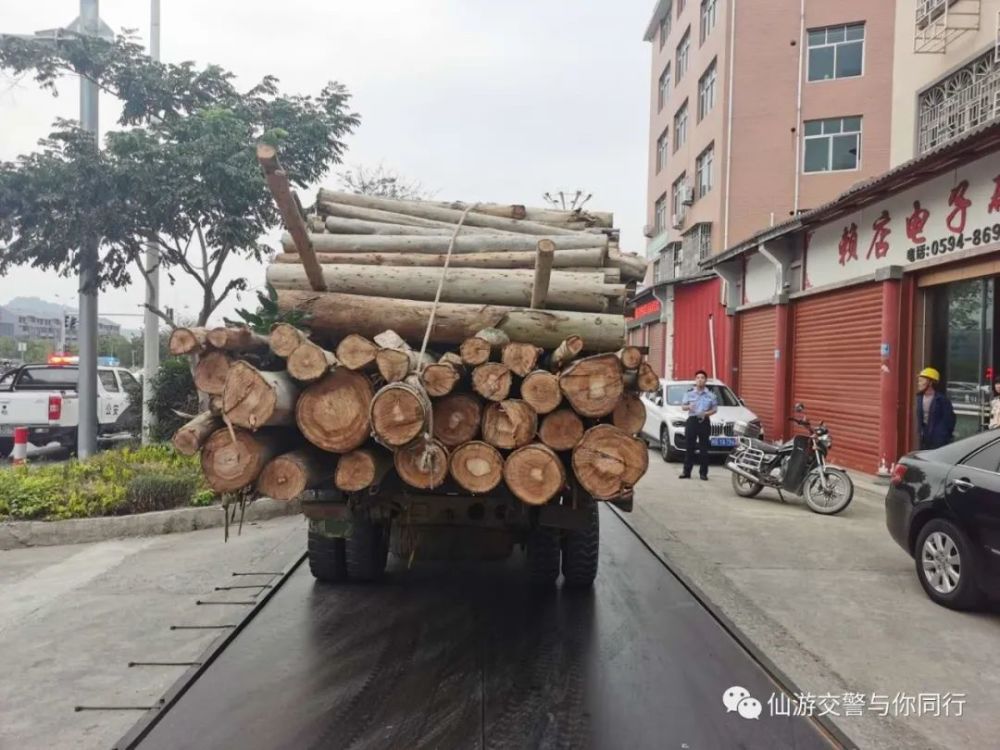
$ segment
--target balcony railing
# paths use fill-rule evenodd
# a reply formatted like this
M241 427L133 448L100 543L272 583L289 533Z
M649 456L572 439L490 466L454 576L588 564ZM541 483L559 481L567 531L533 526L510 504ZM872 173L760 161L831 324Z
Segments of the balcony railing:
M1000 68L995 61L995 51L991 49L979 58L951 75L920 95L918 113L917 156L939 146L996 117L1000 95Z
M915 15L914 38L914 52L945 54L951 42L969 31L978 31L980 27L981 0L917 0Z

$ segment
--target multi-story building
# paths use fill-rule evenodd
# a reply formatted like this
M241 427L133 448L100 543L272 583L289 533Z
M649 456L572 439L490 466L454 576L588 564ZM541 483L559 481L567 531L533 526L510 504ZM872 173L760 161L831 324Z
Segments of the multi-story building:
M20 340L48 340L57 345L64 340L68 346L76 346L78 330L76 323L79 314L74 310L65 307L62 316L58 313L44 313L5 305L0 307L0 336ZM121 331L121 325L101 317L98 322L98 335L118 335Z
M652 265L639 299L630 339L649 346L651 362L663 376L689 377L697 367L729 380L734 362L732 320L725 312L720 278L700 270L699 263L764 227L779 223L830 200L854 184L889 168L895 9L893 0L658 0L644 36L652 51L648 195L647 256Z

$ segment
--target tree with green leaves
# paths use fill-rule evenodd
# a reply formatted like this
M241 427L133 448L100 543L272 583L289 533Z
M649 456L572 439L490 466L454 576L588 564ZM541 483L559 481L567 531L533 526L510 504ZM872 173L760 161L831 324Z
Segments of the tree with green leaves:
M344 190L357 194L401 200L425 200L433 197L433 192L426 189L420 182L407 179L394 170L380 163L374 167L357 165L338 174L339 181Z
M282 163L293 184L303 187L316 182L343 157L345 137L355 130L360 118L348 108L349 95L342 85L331 81L316 97L281 93L277 79L269 76L246 91L236 87L233 74L215 65L199 69L191 63L167 64L152 61L129 33L111 42L87 37L69 37L56 42L0 37L0 68L16 74L32 74L41 87L55 92L58 77L72 73L95 81L101 90L119 97L123 106L118 129L107 134L103 150L93 149L93 137L71 121L57 120L50 136L40 141L40 150L0 166L0 274L24 264L68 275L79 273L79 238L86 235L101 238L99 286L129 286L136 271L143 275L143 244L156 241L162 264L171 284L181 275L195 280L201 295L197 324L203 325L230 294L247 289L246 278L225 279L226 261L239 256L260 262L270 253L259 238L280 221L255 158L255 144L261 140L280 147Z

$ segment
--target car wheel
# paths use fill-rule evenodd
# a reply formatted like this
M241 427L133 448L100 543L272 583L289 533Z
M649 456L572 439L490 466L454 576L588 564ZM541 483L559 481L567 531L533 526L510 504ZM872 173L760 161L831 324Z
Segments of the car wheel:
M965 610L974 608L981 604L984 596L979 587L979 577L971 544L967 536L957 525L945 519L935 518L928 522L921 530L915 546L914 557L918 578L928 597L937 604L956 610Z
M736 495L747 498L752 498L758 495L764 487L758 482L754 482L732 471L731 476L732 487Z
M679 462L682 458L681 453L673 447L669 432L667 425L662 425L660 433L660 450L662 458L666 462Z
M388 555L388 529L386 524L376 523L366 517L355 517L352 521L352 532L345 542L345 568L348 576L351 580L363 582L373 582L381 579L386 567Z
M592 585L597 575L598 567L600 533L599 512L597 503L592 498L584 498L579 510L587 514L587 524L584 528L565 532L562 544L562 570L565 586L573 588L587 588Z
M528 575L530 583L535 586L544 588L553 586L558 578L560 572L561 554L561 541L559 531L551 527L538 526L531 530L527 540L526 551Z
M338 583L347 579L346 555L346 544L344 538L328 538L315 531L309 530L308 535L308 561L311 572L316 579L323 582Z

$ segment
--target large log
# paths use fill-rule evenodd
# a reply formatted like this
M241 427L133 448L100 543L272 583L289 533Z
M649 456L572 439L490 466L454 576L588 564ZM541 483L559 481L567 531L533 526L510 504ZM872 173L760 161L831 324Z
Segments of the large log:
M562 399L562 395L558 376L545 370L535 370L527 375L521 383L521 398L534 408L539 415L548 414L558 407Z
M514 340L528 341L544 348L556 347L569 335L580 335L592 351L616 350L622 346L625 336L625 321L622 315L542 310L532 310L501 306L440 303L437 307L431 341L441 345L458 345L484 328L497 327ZM299 310L312 316L309 324L313 330L324 335L337 338L353 333L370 337L389 326L406 338L418 341L423 338L433 303L355 295L284 290L278 290L278 304L281 311Z
M399 476L406 484L421 489L432 489L441 485L447 476L448 470L448 451L438 440L421 438L397 450L394 455L394 465Z
M495 489L501 481L503 476L504 459L497 449L487 443L480 441L470 441L459 446L452 452L449 464L451 476L460 487L474 494L488 493Z
M639 366L637 370L625 371L624 376L624 383L626 387L634 391L647 392L659 390L660 380L652 366L647 362L642 362Z
M612 416L612 424L630 435L636 435L641 432L645 423L646 409L641 399L634 393L626 392L615 407Z
M335 472L336 456L322 451L312 446L308 446L276 456L266 465L257 481L257 489L263 495L277 500L290 501L306 490L331 484Z
M583 351L584 345L584 340L579 336L573 335L568 337L555 348L548 360L548 367L551 371L556 372L560 370L579 355Z
M505 400L510 392L513 379L509 368L502 363L488 362L476 367L472 373L472 385L474 391L488 400L498 402Z
M207 341L214 348L235 353L253 352L266 350L269 346L269 338L256 333L247 327L241 326L239 327L218 327L210 330L207 334Z
M602 417L611 413L624 392L623 378L620 360L615 354L604 354L588 357L572 363L560 373L560 386L564 396L573 408L581 415L587 417Z
M440 267L445 265L447 254L381 253L317 253L317 259L320 264L333 264L414 267ZM448 264L449 268L534 269L536 252L523 251L519 252L501 252L452 255ZM553 255L553 269L593 272L602 270L608 283L618 283L621 279L621 270L601 268L603 251L600 247L573 250L569 249L561 250ZM279 253L274 260L277 264L301 264L302 258L297 253Z
M522 400L509 399L499 403L489 403L483 412L482 425L482 436L485 441L501 449L514 449L531 443L537 430L538 424L537 414L532 407Z
M605 227L609 228L613 226L613 214L609 212L587 211L580 209L573 210L530 207L519 204L478 203L474 207L471 212L513 219L533 221L551 225L573 227L578 225L584 227ZM461 211L468 207L463 202L436 202L435 205Z
M223 393L223 408L226 419L235 425L252 430L265 426L286 425L294 424L295 406L301 389L285 372L269 372L261 371L246 362L239 361L230 368Z
M447 253L450 246L452 254L464 254L488 252L534 252L540 239L552 240L556 253L566 250L595 247L606 248L608 239L602 235L572 232L564 235L554 235L541 232L542 236L530 235L504 235L486 234L458 235L451 246L452 238L448 236L423 236L401 235L388 236L366 235L308 234L309 241L316 252L345 253L420 253L436 254ZM283 252L297 252L297 246L291 235L284 233L281 238Z
M538 434L541 441L556 451L565 451L570 450L578 444L583 437L585 429L581 418L571 408L562 408L547 415L542 419Z
M434 301L443 271L435 268L399 268L386 266L323 265L322 270L327 289L333 292L415 300ZM528 306L532 296L533 272L524 270L449 268L441 292L441 301L456 303L483 303L518 306ZM551 309L601 312L609 309L609 299L624 297L625 285L606 284L601 273L588 274L553 272L550 277L547 301ZM267 282L276 289L309 290L309 282L301 265L275 264L268 267L266 272Z
M633 346L629 345L619 350L617 354L622 363L623 368L627 370L634 370L638 369L642 362L643 357L641 348L637 346Z
M299 345L287 359L286 364L289 375L296 380L305 383L310 383L320 379L329 371L340 364L334 354L311 342L307 341Z
M424 432L427 427L432 411L430 399L417 379L412 377L403 382L390 383L379 390L371 403L371 423L373 433L382 444L393 448L402 446L412 441Z
M476 396L466 393L455 393L433 402L433 435L444 445L451 448L473 440L479 435L483 408L482 403Z
M601 424L587 430L579 444L574 449L572 455L572 465L574 473L583 488L594 498L604 500L616 498L633 488L648 468L648 449L644 441L629 435L613 425Z
M354 334L350 334L342 339L336 349L336 356L343 366L353 370L360 370L367 369L374 365L379 348L375 343L365 337Z
M296 405L296 422L305 437L316 446L329 452L344 453L360 447L370 436L370 408L374 393L373 385L364 375L339 367L303 391Z
M196 416L176 431L172 439L172 443L177 451L183 456L192 456L197 453L208 438L215 432L224 426L221 418L207 411Z
M224 351L210 351L199 356L193 372L193 378L196 389L204 393L212 395L223 395L226 380L233 362L232 358Z
M392 454L379 448L370 447L358 449L342 455L338 461L334 481L338 489L347 492L356 492L378 486L393 467L393 459Z
M446 396L452 392L463 376L463 368L450 361L442 361L426 366L420 375L421 381L429 396L434 397Z
M503 348L511 341L505 332L492 328L486 328L477 332L475 336L470 337L461 342L459 353L463 363L473 367L480 365L492 359L499 359L502 354Z
M243 489L255 481L267 463L276 455L294 446L291 434L282 430L265 430L252 434L246 430L237 429L232 432L226 427L214 432L205 443L201 455L201 468L207 484L214 490L221 493L232 492Z
M331 216L326 218L324 224L325 231L334 234L363 235L391 235L426 236L450 236L453 230L445 226L435 227L423 227L401 224L380 222Z
M463 225L511 231L526 234L581 234L573 230L563 229L536 222L499 217L473 212L466 213L462 210L448 208L424 201L413 201L397 200L372 196L363 196L341 191L335 191L320 189L317 199L317 203L333 203L394 212L411 216L456 224L464 216Z
M540 356L544 351L533 344L521 342L511 342L503 348L501 360L512 372L520 377L525 377L536 368Z
M208 331L204 328L196 327L177 327L171 333L168 342L168 346L169 352L173 355L180 355L191 354L200 351L206 344Z
M543 309L546 305L550 286L555 247L549 240L539 240L536 250L537 254L530 303L531 309Z
M318 200L317 204L319 211L324 215L372 222L410 226L444 229L450 234L454 232L455 221L439 221L383 210L350 205L322 200ZM462 229L462 234L519 234L505 230L469 226L463 222Z
M425 366L434 363L434 357L426 352L422 355L418 352L408 349L404 350L384 348L379 350L376 356L376 363L379 372L388 383L400 382L419 369L421 363Z
M643 258L637 255L623 253L616 251L608 253L608 265L620 269L621 273L621 277L623 281L636 281L640 282L644 280L647 268L647 261Z
M290 356L300 345L309 340L304 332L288 323L278 323L273 326L269 338L269 344L272 352L279 357L286 358Z
M532 443L516 450L505 460L503 474L505 483L512 493L523 502L530 505L542 505L555 498L566 484L566 473L562 462L552 449L540 443Z

